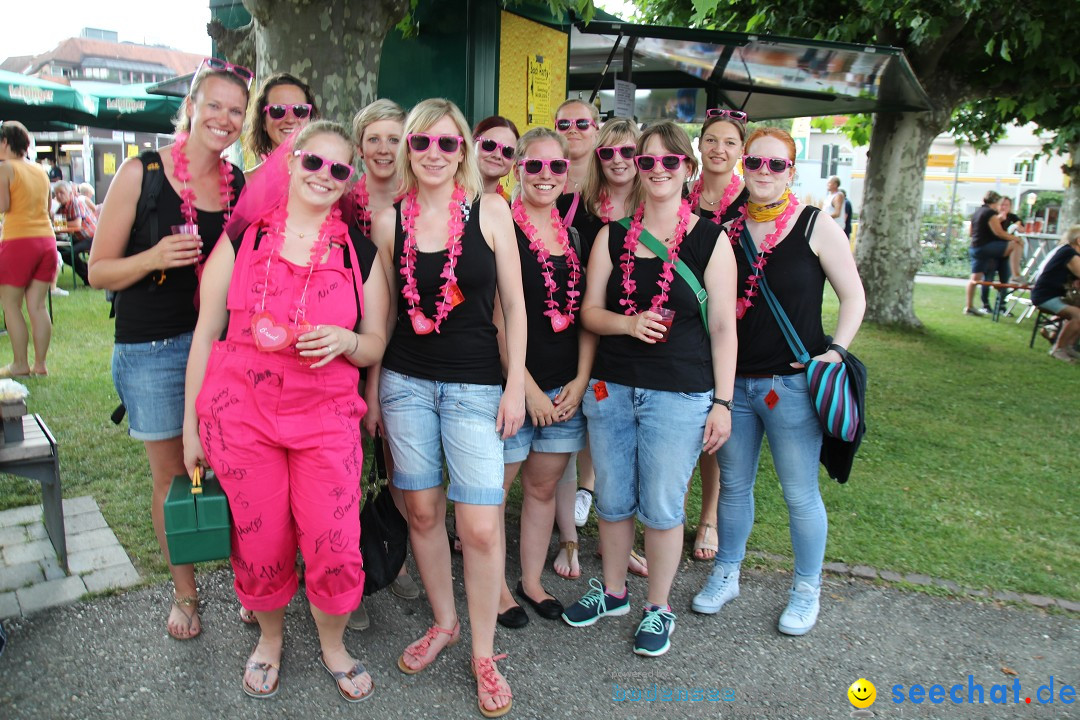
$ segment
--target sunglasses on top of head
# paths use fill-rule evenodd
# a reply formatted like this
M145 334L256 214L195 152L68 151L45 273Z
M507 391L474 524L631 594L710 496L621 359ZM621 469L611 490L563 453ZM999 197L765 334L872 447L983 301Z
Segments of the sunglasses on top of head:
M231 74L243 81L249 91L253 80L254 74L249 68L239 65L233 64L221 59L210 57L203 60L192 78L192 87L204 68L217 72L226 72Z
M273 120L280 120L285 117L290 111L294 118L301 120L308 119L312 111L312 105L307 103L289 105L285 104L276 104L264 106L264 110Z
M590 127L597 128L597 123L591 119L585 118L579 118L577 119L561 119L556 121L556 129L561 132L566 132L570 130L572 126L576 127L579 131L587 131Z
M525 158L518 163L528 175L536 175L541 173L544 167L548 167L553 175L561 176L566 174L570 164L568 160L562 159L556 159L546 160Z
M332 178L339 182L346 182L352 176L354 169L351 165L329 160L317 154L300 150L296 150L293 154L300 158L301 167L306 171L312 173L317 172L325 165L329 165L329 173Z
M767 162L769 170L773 173L782 173L790 167L794 167L794 162L786 158L769 157L750 155L744 155L742 158L743 166L749 171L760 171Z
M706 118L721 117L728 118L735 121L744 123L748 121L748 115L745 111L713 108L706 111Z
M600 159L605 162L611 161L614 158L617 151L625 160L633 160L636 150L636 145L632 145L612 146L603 146L596 148L596 153Z
M440 151L445 154L451 154L457 151L460 147L464 139L461 135L434 135L420 132L407 134L407 141L410 148L416 152L423 152L427 151L433 140L436 141L437 146Z
M485 152L490 153L499 151L506 160L512 160L515 151L514 147L500 143L482 136L478 136L474 139L479 143L481 149Z
M638 155L634 158L639 169L646 172L653 170L657 162L661 164L663 168L669 171L675 171L687 156L678 154L668 154L663 156L647 155Z

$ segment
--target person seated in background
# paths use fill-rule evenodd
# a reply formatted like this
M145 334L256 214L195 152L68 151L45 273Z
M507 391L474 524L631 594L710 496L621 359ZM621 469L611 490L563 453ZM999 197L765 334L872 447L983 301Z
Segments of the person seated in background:
M1080 356L1076 349L1077 341L1080 337L1080 307L1065 303L1065 296L1070 287L1076 288L1080 278L1080 225L1073 225L1063 235L1062 243L1049 254L1040 269L1031 292L1032 303L1045 311L1063 318L1064 322L1049 353L1055 359L1074 364Z
M64 232L71 234L73 271L83 280L84 284L89 285L87 263L82 254L89 253L97 225L97 213L92 203L75 191L73 184L68 181L58 181L54 187L54 193L59 206L57 214L62 216L68 222Z
M95 191L93 185L87 182L83 182L76 187L78 194L87 200L94 208L96 212L100 213L100 205L95 202Z
M980 310L973 307L974 294L977 283L983 281L986 274L991 273L997 268L998 261L1023 250L1023 240L1015 235L1010 234L1003 228L998 213L1002 195L992 190L984 194L984 204L971 215L971 246L969 251L971 260L971 277L966 289L966 303L962 313L975 316L990 315L988 288L983 296L983 306Z

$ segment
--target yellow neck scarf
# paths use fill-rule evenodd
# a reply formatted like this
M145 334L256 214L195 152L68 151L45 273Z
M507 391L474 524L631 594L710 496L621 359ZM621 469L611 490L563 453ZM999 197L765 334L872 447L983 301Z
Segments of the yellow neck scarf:
M781 215L788 206L791 198L790 189L786 189L780 200L774 203L766 204L758 204L748 200L747 206L749 217L756 222L769 222L774 220Z

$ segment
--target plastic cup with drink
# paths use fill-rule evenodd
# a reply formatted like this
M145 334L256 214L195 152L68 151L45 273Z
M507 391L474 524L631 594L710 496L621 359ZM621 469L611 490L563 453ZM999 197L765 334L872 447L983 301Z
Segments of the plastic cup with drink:
M657 344L667 342L669 333L673 323L675 315L675 311L669 308L659 307L650 310L660 316L659 322L665 327L663 336L656 339Z

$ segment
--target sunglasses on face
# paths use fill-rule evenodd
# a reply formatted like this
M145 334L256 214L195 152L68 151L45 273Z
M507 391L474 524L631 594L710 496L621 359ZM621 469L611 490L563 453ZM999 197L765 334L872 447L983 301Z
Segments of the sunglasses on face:
M274 120L280 120L285 117L287 113L291 112L294 118L301 120L308 119L312 111L312 104L303 103L291 105L280 104L266 105L263 110Z
M299 150L292 153L296 156L300 157L300 162L301 166L305 171L313 173L319 171L324 165L328 165L330 176L335 180L339 182L345 182L352 176L354 169L351 165L329 160L317 154Z
M576 126L578 130L583 132L589 129L590 127L597 128L597 124L593 120L585 118L579 118L577 119L561 119L556 121L556 129L561 132L566 132L570 130L572 126Z
M633 160L636 149L636 145L623 145L621 146L603 146L596 148L596 152L601 161L607 162L612 160L617 152L626 160Z
M721 117L728 118L735 121L744 123L748 121L748 115L745 111L713 108L706 111L706 118Z
M515 148L481 136L478 136L476 139L480 146L481 150L487 153L500 152L503 157L507 160L512 160L515 150Z
M203 60L192 78L192 87L204 68L215 72L227 72L235 76L244 82L249 91L254 75L252 71L246 67L239 65L235 65L224 60L210 57Z
M790 167L794 167L794 162L785 158L767 157L751 155L744 155L742 158L743 166L749 171L760 171L763 165L767 162L769 170L773 173L782 173Z
M539 175L546 166L553 175L561 176L566 174L570 164L568 160L562 159L556 159L546 160L525 158L518 163L528 175Z
M675 171L686 157L685 155L677 154L662 155L664 156L646 155L636 155L635 160L638 168L643 171L652 171L658 161L663 168L669 171Z
M432 140L436 141L437 146L440 151L445 154L451 154L456 152L460 147L463 141L463 137L459 135L433 135L426 133L412 133L407 136L407 141L411 149L416 152L424 152L430 147Z

